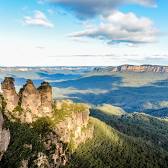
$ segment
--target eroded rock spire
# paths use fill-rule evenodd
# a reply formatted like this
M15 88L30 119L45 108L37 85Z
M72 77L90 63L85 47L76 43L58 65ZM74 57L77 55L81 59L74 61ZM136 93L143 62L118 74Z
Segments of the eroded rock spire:
M1 87L3 92L3 96L6 102L6 110L13 111L14 108L18 105L19 97L16 92L14 84L14 79L11 77L5 77L4 81L1 83Z
M40 95L38 91L31 80L27 80L27 82L20 91L20 92L19 96L20 94L21 108L25 111L29 111L33 113L34 114L38 114L39 107L41 106L41 100Z
M39 88L38 87L39 94L40 92L41 101L41 105L39 110L44 113L48 113L48 114L52 112L52 89L48 82L43 82Z

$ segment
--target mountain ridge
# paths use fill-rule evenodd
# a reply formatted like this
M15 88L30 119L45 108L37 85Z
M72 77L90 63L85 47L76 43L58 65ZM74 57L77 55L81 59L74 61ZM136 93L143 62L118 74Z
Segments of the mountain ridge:
M163 73L168 73L168 66L156 65L151 65L147 64L141 65L135 65L126 64L118 66L102 67L98 67L94 68L94 71L99 72L148 72Z

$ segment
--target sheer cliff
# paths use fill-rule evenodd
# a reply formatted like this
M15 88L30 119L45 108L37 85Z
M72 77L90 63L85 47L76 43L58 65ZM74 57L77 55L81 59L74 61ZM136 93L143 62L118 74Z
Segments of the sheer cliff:
M6 77L1 85L2 91L1 111L7 119L5 123L5 131L10 130L11 134L11 140L8 149L7 148L8 144L2 141L1 143L4 143L5 150L6 152L2 158L0 166L3 167L34 167L46 167L50 168L55 167L65 166L68 162L71 152L78 147L79 144L84 143L87 139L92 138L93 131L93 127L90 123L89 118L89 107L85 104L75 103L70 100L52 100L52 88L47 82L43 82L37 89L31 80L27 80L26 84L22 87L18 93L16 92L14 83L14 79L10 77Z

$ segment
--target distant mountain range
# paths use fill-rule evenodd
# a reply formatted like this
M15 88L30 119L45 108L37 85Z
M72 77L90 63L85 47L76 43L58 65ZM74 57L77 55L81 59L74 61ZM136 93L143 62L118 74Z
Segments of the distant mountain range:
M41 66L33 67L20 66L16 67L18 66L14 67L4 67L0 66L0 72L7 71L15 71L20 72L35 71L44 71L48 72L53 71L62 71L60 70L65 71L63 70L68 71L72 71L76 72L77 71L81 72L90 71L94 69L94 67L90 67L84 66L85 67L78 66L80 67L76 66L43 66L39 67Z
M168 73L168 66L152 65L129 65L125 64L125 65L118 66L102 67L96 67L94 70L94 71L99 72L149 72L164 73Z
M68 66L70 67L62 66L55 66L49 67L51 66L41 67L0 67L0 72L7 71L16 71L20 72L35 71L44 71L48 72L53 71L68 71L77 72L75 71L82 72L87 72L91 71L96 72L147 72L164 73L168 73L168 66L154 65L134 65L124 64L126 65L114 66L108 66L106 67L102 66L96 67L92 66L88 67L89 66L82 67L78 67Z

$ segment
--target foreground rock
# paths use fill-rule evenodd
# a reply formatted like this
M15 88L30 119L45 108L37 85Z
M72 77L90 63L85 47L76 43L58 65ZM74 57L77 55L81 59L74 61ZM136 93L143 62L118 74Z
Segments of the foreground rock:
M79 144L84 143L87 139L92 138L93 132L93 128L89 121L89 108L87 105L79 103L75 103L70 100L60 100L52 101L52 89L48 82L43 82L39 88L36 88L31 80L28 80L24 86L20 90L18 94L16 92L13 78L6 78L2 83L2 97L1 108L8 119L8 126L12 131L14 137L12 137L13 142L10 147L11 151L13 146L14 148L18 146L20 151L24 152L28 150L30 154L23 157L23 159L20 159L18 165L23 168L27 168L29 164L30 165L37 167L51 168L65 166L68 161L69 157L69 150L72 151L77 148ZM0 151L6 151L7 147L9 143L9 131L2 129L3 121L1 118L0 132L1 138L0 136L2 146L0 149ZM10 157L10 151L8 153L2 160L5 164L0 164L0 166L6 165L6 167L10 165L9 161L8 154ZM14 149L14 154L19 156L15 158L17 162L13 162L10 164L15 164L18 162L17 158L20 157L20 153L15 153ZM36 148L36 141L40 143L40 150ZM15 135L15 131L19 131L20 133ZM27 142L27 138L31 140L30 142ZM23 135L24 136L28 137L24 139Z
M10 134L9 130L8 130L3 127L4 121L1 111L0 112L0 160L1 160L4 153L7 149L10 141Z

